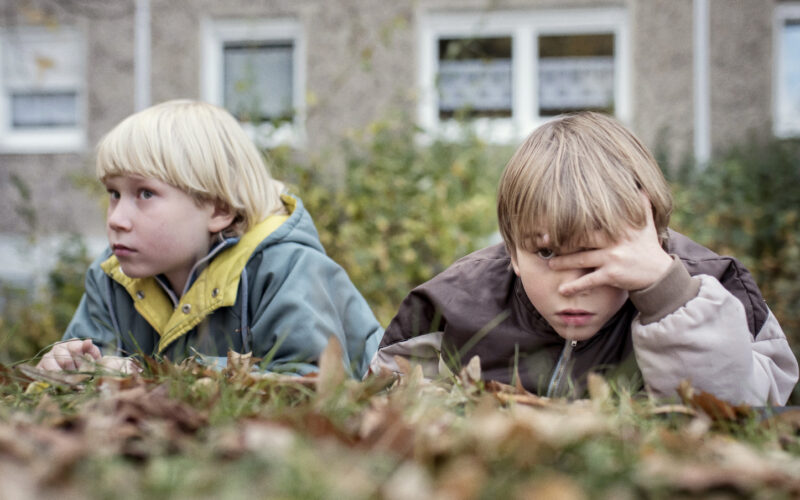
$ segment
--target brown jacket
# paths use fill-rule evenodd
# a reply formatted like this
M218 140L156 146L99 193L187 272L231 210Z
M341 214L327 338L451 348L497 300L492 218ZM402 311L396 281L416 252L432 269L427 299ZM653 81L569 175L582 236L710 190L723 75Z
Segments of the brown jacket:
M733 402L784 404L798 378L797 362L778 323L769 310L749 272L735 259L718 255L671 230L667 250L676 260L664 279L643 291L634 292L618 313L594 336L583 342L568 342L561 338L534 308L510 265L510 257L501 243L465 256L436 277L414 289L406 298L386 331L372 365L372 370L397 369L393 356L400 355L421 363L429 376L467 362L475 355L480 356L483 379L511 383L516 364L522 384L529 390L540 394L563 395L572 387L572 394L581 394L588 371L605 372L627 366L639 369L649 390L659 396L672 395L680 380L689 379L695 386Z

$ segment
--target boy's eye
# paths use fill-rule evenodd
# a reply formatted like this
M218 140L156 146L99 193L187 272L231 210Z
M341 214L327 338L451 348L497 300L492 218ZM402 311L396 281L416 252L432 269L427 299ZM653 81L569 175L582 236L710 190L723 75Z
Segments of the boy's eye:
M549 260L555 256L555 252L551 249L547 248L539 248L536 252L537 255L541 258L545 260Z
M109 194L110 199L114 200L118 200L120 196L119 192L115 190L111 189L106 190Z
M151 191L146 189L142 189L141 191L140 189L139 195L142 199L146 200L152 198L155 194Z

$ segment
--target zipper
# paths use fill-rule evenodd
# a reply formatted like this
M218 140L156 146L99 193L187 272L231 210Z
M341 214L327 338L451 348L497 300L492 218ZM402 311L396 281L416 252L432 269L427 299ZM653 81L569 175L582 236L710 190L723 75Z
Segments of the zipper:
M564 395L565 389L565 383L568 379L567 373L570 359L571 359L573 350L577 344L577 340L567 340L563 348L548 385L546 397L560 397Z

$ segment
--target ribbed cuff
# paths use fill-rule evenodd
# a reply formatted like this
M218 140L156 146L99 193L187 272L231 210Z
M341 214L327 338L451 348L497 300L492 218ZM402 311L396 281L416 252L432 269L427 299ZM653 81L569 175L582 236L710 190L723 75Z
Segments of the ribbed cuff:
M630 298L634 305L641 314L640 323L645 324L656 322L677 310L698 294L701 280L692 278L677 256L671 255L673 261L669 269L663 277L645 289L630 292Z

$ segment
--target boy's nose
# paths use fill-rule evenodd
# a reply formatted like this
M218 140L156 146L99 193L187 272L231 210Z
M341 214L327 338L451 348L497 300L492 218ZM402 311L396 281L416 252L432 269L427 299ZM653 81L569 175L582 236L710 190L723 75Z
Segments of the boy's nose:
M117 231L123 231L130 230L131 226L131 220L121 203L114 207L109 207L107 214L107 224L110 229Z

